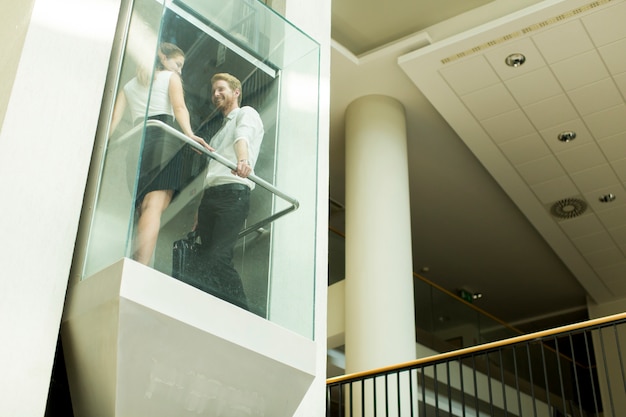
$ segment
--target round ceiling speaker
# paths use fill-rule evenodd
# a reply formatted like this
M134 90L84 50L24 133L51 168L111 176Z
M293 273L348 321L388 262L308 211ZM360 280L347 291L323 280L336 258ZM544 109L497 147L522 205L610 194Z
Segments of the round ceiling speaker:
M563 219L567 219L579 216L585 212L587 208L587 203L583 200L576 198L565 198L554 203L551 207L551 214L556 217Z

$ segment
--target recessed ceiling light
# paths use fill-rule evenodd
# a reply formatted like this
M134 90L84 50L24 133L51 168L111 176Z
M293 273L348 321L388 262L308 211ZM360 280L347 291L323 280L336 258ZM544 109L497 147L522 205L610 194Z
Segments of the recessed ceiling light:
M604 195L599 198L599 201L603 203L613 202L616 198L615 194L609 193L605 195Z
M575 139L577 135L576 134L575 132L571 131L566 131L559 133L558 138L559 141L567 143Z
M526 60L526 58L523 54L519 53L515 53L510 55L505 58L505 62L508 66L513 67L518 67L524 64Z

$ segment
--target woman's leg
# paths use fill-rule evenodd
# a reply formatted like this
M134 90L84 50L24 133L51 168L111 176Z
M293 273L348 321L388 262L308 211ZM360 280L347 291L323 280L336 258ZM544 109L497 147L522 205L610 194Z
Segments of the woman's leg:
M139 217L137 227L133 257L137 261L143 264L148 265L155 249L159 233L161 216L171 201L173 194L173 190L156 190L146 194L141 204Z

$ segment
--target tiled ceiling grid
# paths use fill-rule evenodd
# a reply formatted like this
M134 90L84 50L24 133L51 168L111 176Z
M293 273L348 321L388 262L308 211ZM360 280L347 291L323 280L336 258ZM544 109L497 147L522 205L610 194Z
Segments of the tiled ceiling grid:
M445 64L440 73L548 211L557 200L574 197L584 199L589 207L582 216L565 220L555 219L584 257L613 293L620 294L626 291L626 144L626 27L626 2L615 1L604 7L584 13L570 13L573 17L532 32L484 50L480 53ZM527 61L519 67L507 66L504 59L512 53L522 53ZM574 131L577 139L566 143L557 140L559 132ZM598 199L609 192L617 197L612 203L603 203Z

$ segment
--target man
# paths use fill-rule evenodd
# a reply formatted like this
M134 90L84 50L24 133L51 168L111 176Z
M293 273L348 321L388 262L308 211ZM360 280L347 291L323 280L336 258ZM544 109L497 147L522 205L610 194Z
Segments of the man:
M248 308L247 301L241 279L233 264L233 249L249 211L250 190L254 188L254 183L247 178L253 171L259 152L264 133L264 128L258 112L250 106L240 107L242 94L240 80L227 73L218 73L211 78L212 102L224 117L222 128L211 138L210 145L217 153L237 164L235 171L214 160L210 160L204 185L205 189L198 211L198 221L196 229L202 243L198 258L197 273L201 289L243 308Z

